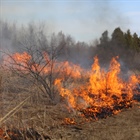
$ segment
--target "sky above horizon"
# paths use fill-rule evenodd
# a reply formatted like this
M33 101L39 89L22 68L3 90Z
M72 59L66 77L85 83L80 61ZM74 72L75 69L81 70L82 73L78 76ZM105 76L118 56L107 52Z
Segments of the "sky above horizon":
M120 27L124 32L129 28L132 34L135 32L140 36L140 0L83 0L0 0L0 19L10 22L15 22L19 24L26 24L32 21L39 23L40 22L45 22L51 32L56 32L62 31L66 34L70 34L75 40L90 42L100 37L102 33L106 30L111 34L116 27Z

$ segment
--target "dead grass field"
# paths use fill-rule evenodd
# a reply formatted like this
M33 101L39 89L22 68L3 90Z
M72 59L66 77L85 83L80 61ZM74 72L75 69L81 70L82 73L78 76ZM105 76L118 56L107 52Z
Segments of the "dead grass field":
M0 122L0 128L6 130L6 129L15 127L19 129L29 128L33 128L40 134L49 136L51 140L140 140L140 102L134 104L132 108L125 109L121 112L116 115L111 116L103 119L88 121L84 118L79 116L79 112L69 112L65 105L63 101L55 105L50 103L49 102L46 97L42 96L39 91L38 88L28 84L23 81L18 77L9 73L1 72L2 78L1 82L0 103L0 119L2 120L4 116L9 113L5 119ZM65 118L70 118L75 121L71 124L67 124L65 121ZM29 98L26 100L24 99Z

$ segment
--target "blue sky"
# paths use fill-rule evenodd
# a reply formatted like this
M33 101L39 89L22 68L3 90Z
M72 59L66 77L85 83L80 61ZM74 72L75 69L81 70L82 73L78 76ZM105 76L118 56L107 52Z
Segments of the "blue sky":
M140 37L140 0L0 0L0 19L2 19L11 22L15 21L20 24L26 24L31 21L40 22L45 22L47 26L49 31L54 32L58 32L62 30L65 34L69 34L76 40L84 41L89 42L95 39L100 37L102 33L106 30L111 34L116 27L121 27L122 30L125 31L129 28L132 33L136 32Z

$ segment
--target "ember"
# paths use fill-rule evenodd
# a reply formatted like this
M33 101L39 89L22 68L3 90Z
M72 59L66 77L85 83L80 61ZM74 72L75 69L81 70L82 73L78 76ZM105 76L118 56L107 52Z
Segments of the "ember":
M0 130L0 139L5 140L18 140L33 139L41 139L39 140L43 139L46 140L51 140L49 136L45 135L40 135L37 131L32 128L26 129L21 129L15 128L7 129L4 131L1 127Z
M68 124L66 125L72 124L70 125L76 124L75 120L72 118L65 118L64 120L64 124Z

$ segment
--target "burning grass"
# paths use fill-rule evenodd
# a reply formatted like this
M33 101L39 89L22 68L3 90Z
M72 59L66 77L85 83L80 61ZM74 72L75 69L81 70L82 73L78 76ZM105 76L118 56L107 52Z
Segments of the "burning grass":
M133 99L135 94L135 98L140 94L136 94L138 91L137 86L139 79L135 75L131 75L127 81L123 80L120 75L120 65L116 58L112 59L109 69L105 70L100 67L97 56L94 59L94 63L91 70L87 71L84 70L78 66L68 62L60 62L55 61L54 65L53 74L57 75L52 83L57 90L61 97L59 104L53 106L46 102L49 102L43 98L40 99L35 93L41 94L40 88L38 88L32 83L28 82L27 85L21 84L19 89L24 90L19 94L13 90L7 94L6 90L6 86L3 90L3 84L1 87L1 100L2 106L8 105L9 107L5 112L4 108L0 116L2 119L6 114L6 113L16 107L30 95L31 97L24 105L5 121L4 125L15 124L21 127L16 127L20 132L26 134L26 130L20 131L20 129L23 126L27 128L36 128L38 129L37 133L42 132L49 135L53 139L63 138L78 139L90 139L94 138L97 139L101 139L100 133L105 133L105 129L107 129L107 125L101 124L98 123L105 123L104 120L105 118L109 120L107 116L112 116L111 119L114 118L114 114L117 114L127 108L130 108L134 106L135 102ZM47 56L44 56L44 59L48 65L44 66L35 63L31 63L31 57L24 57L29 55L25 53L21 56L19 55L17 60L17 54L12 56L12 60L8 60L8 62L12 62L12 68L16 68L14 70L20 71L28 77L27 73L32 72L38 72L43 76L47 76L50 70L49 66L51 62ZM7 87L13 87L18 88L17 81L23 81L21 80L16 80L21 78L18 74L18 76L10 74L5 81L8 81ZM111 128L116 129L112 125L118 126L117 131L109 129L112 134L111 138L116 135L122 134L119 130L122 126L112 121ZM8 101L10 96L15 96L15 92L20 98ZM123 120L127 119L129 120L130 113L126 114L124 119L118 116L118 118ZM3 133L4 137L7 132L6 128ZM137 114L135 119L139 121L138 115ZM103 130L103 132L100 132L95 129ZM13 133L13 130L8 131L8 133ZM137 126L136 125L137 133L139 130ZM93 132L93 127L97 134ZM140 136L135 136L137 139ZM106 138L105 134L102 135ZM9 106L9 102L12 104ZM97 128L94 128L96 124ZM109 122L106 120L108 125ZM139 111L136 112L139 114ZM9 81L7 80L9 77ZM21 85L23 86L21 89ZM98 122L94 121L98 120ZM121 137L125 138L124 136Z
M106 117L116 113L120 112L120 110L124 108L128 108L132 106L133 91L136 87L136 85L138 81L137 77L133 75L130 77L128 82L124 81L119 77L120 69L120 65L114 57L112 60L108 71L104 71L106 70L100 68L97 57L95 57L94 60L94 64L92 65L92 69L89 75L89 81L82 85L77 88L70 89L63 87L63 80L61 79L57 79L55 83L58 87L59 90L62 97L67 100L67 105L68 103L69 108L74 109L83 113L83 116L93 118L95 119L100 118L106 118Z
M51 60L49 56L46 52L42 52L41 55L36 58L32 55L28 54L26 51L21 54L17 53L7 58L4 64L9 64L8 67L12 67L15 71L22 72L22 74L29 74L38 82L42 85L51 99L53 98L52 93L53 95L57 87L58 92L62 98L66 100L69 108L78 111L82 112L85 117L102 118L112 114L115 114L124 108L128 108L132 106L134 89L136 89L136 85L138 84L139 80L135 75L131 75L128 80L129 81L124 81L120 76L121 69L120 63L117 61L118 57L112 58L110 65L110 67L106 70L100 67L97 56L94 58L94 62L91 70L84 70L78 66L68 62L59 62L53 59ZM68 86L70 81L77 85L76 87L72 87ZM85 81L80 83L79 84L79 79Z

